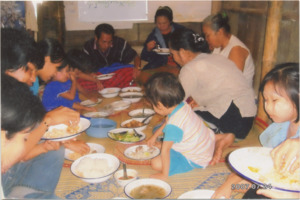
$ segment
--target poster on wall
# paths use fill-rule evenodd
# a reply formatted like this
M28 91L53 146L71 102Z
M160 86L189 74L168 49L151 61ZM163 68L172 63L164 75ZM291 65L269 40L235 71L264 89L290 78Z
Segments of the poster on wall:
M25 30L25 2L23 1L2 1L1 4L1 27L4 28L24 28Z
M147 1L79 1L78 4L79 21L86 22L109 21L130 21L147 20L148 9L147 6Z

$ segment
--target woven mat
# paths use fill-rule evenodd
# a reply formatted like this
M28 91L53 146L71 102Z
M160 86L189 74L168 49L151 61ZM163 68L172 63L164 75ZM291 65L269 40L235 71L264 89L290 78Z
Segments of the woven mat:
M249 146L259 146L258 135L267 127L260 124L255 123L250 133L246 139L235 143L225 150L223 154L223 161L214 166L209 166L205 169L195 169L189 172L182 174L177 174L170 177L165 181L170 184L172 188L172 194L166 199L176 199L185 192L197 189L205 189L214 190L220 186L231 172L226 159L229 153L238 148ZM62 170L60 179L56 189L56 195L62 199L111 199L117 197L129 198L124 193L123 188L119 186L113 177L103 183L91 184L84 182L73 175L70 170L71 161L66 161ZM107 144L106 149L111 151L109 153L115 154L120 160L127 163L129 168L137 170L139 174L139 178L149 178L150 175L156 173L151 167L149 161L136 161L128 159L123 155L123 151L131 145L126 145L118 143L115 143L107 138L103 140L98 139L99 143L103 145ZM241 193L232 193L232 199L240 199L244 195ZM143 142L139 143L143 145Z

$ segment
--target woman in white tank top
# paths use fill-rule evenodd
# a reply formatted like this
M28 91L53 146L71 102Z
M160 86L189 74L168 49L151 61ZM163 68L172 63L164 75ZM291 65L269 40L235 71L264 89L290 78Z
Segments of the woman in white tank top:
M244 43L235 36L230 33L230 26L228 23L228 18L227 14L223 12L224 13L219 13L215 15L211 15L205 18L203 22L203 26L202 28L206 39L210 46L210 48L214 54L220 54L226 57L235 63L235 64L243 73L249 84L253 87L253 78L255 70L253 59L249 50Z

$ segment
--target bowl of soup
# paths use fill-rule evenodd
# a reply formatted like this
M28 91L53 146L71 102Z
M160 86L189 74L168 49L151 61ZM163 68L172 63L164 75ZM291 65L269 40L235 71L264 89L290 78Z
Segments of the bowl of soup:
M158 179L146 178L145 179L141 179L135 180L129 183L124 187L124 191L126 195L130 198L135 199L163 199L167 197L171 194L172 190L170 185L166 182Z

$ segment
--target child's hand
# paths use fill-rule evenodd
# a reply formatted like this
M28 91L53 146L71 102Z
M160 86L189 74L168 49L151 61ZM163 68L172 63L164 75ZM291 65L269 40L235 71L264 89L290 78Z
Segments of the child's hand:
M148 139L147 144L150 148L151 147L155 145L156 141L156 137L152 136Z
M88 107L84 106L83 110L93 112L97 112L97 109L94 107Z
M97 89L100 90L104 89L104 87L100 80L98 80L96 81Z
M69 141L64 143L64 146L69 149L75 152L79 153L83 155L88 153L90 152L90 148L85 142L78 140L71 140Z
M73 83L74 82L76 81L76 77L74 73L72 72L70 72L70 79Z
M161 179L161 180L165 180L169 177L167 176L162 173L156 173L158 174L154 174L150 175L150 178Z
M299 143L299 138L295 138L293 139L288 139L275 148L271 151L271 155L274 162L274 165L275 169L281 173L284 173L288 171L289 168L290 173L292 173L300 167L300 152L299 154L300 147Z

